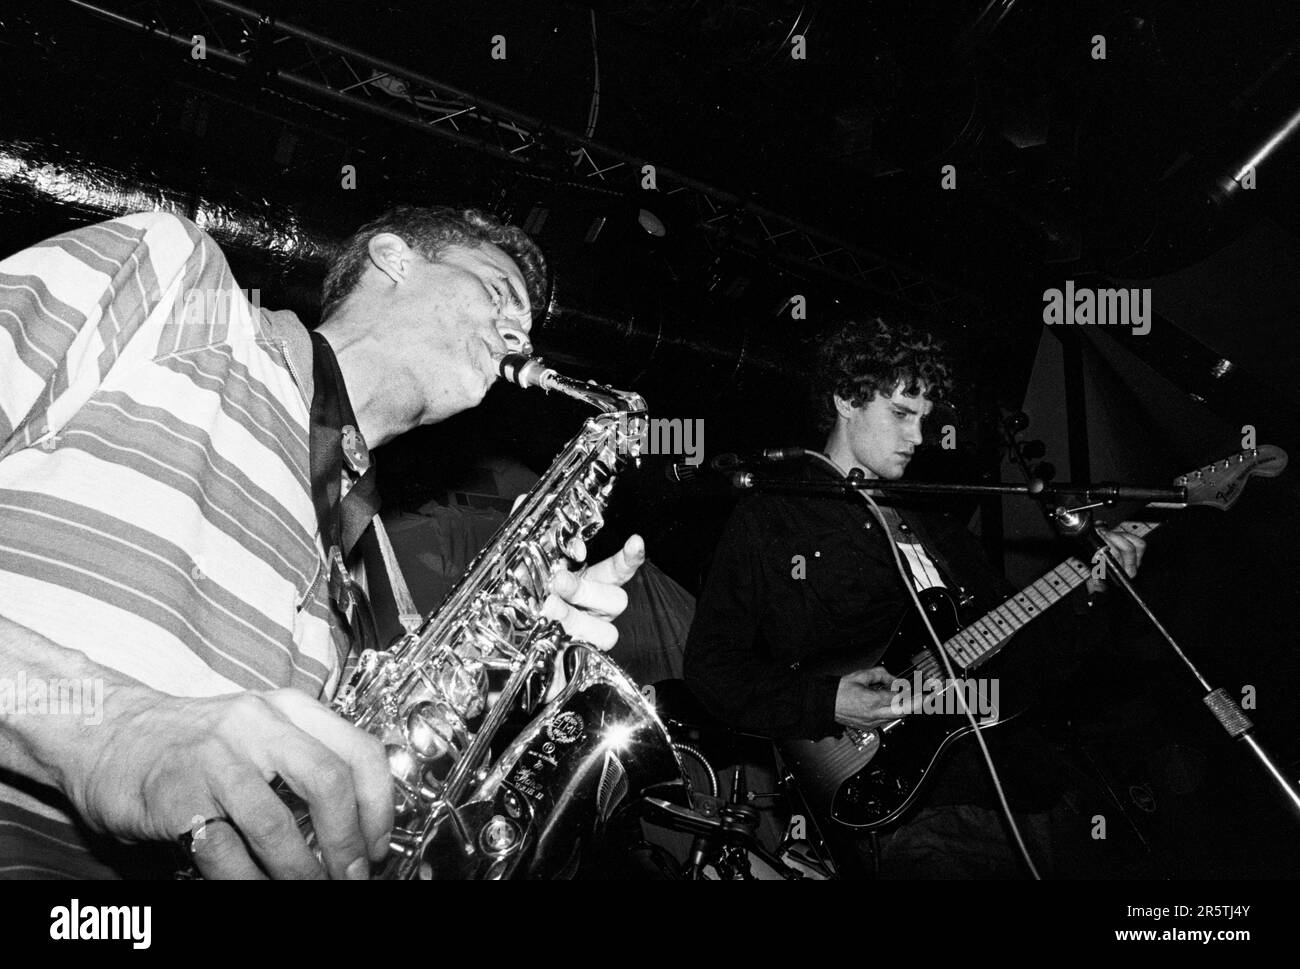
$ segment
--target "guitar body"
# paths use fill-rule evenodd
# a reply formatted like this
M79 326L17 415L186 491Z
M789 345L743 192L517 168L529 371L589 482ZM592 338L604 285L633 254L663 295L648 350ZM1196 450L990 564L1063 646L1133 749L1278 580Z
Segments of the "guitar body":
M879 830L898 821L915 803L935 765L956 741L974 731L952 691L922 694L934 700L933 709L868 730L846 730L841 737L779 742L780 750L811 810L821 817L829 817L842 826L859 831ZM919 617L911 610L900 623L878 665L913 684L916 669L935 669L934 647ZM945 589L931 588L918 594L941 642L962 629L956 605ZM1006 723L1013 715L992 701L1001 701L1000 695L972 696L969 691L963 695L984 730ZM954 673L963 678L965 670L954 660ZM996 676L996 672L980 667L979 676ZM826 669L842 675L851 669Z

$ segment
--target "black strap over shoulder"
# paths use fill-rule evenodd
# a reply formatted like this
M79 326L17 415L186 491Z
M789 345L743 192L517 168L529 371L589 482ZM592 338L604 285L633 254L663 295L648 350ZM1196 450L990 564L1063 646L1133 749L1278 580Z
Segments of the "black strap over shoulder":
M970 580L962 578L962 572L955 567L946 542L941 541L929 524L925 515L912 512L906 512L899 515L933 563L946 587L960 605L966 605L966 583Z
M326 553L330 599L346 623L353 642L359 649L376 648L401 631L397 607L371 522L380 505L374 470L360 436L357 423L333 349L320 333L312 332L315 388L310 413L310 472L312 499ZM346 565L355 552L364 557L371 594L370 600L352 579ZM350 469L361 476L345 497L341 497L345 459Z

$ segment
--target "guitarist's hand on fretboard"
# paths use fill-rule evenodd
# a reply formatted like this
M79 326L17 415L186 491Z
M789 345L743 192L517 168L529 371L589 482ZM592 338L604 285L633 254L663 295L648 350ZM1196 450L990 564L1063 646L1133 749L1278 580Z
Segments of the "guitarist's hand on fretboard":
M1098 532L1124 569L1129 578L1135 578L1146 548L1146 540L1128 532L1099 528ZM1109 584L1103 579L1089 578L1086 585L1090 593L1099 593L1105 591Z
M895 677L881 666L844 675L840 680L836 698L835 720L842 725L865 729L876 727L914 712L912 692L908 681Z

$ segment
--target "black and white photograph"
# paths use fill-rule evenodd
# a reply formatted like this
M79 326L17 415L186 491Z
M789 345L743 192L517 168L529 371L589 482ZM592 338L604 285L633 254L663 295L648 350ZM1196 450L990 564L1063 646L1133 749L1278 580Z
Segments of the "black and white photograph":
M917 929L944 906L1040 905L1086 895L1076 928L1111 951L1160 942L1241 953L1271 909L1251 888L1300 875L1300 486L1288 458L1300 452L1300 5L1279 0L857 0L369 0L9 0L0 18L0 881L43 882L32 938L147 949L175 918L116 898L182 904L201 879L618 882L573 896L618 920L634 945L673 913L720 905L711 931L755 936L797 927L734 885L706 904L672 881L889 882L775 888L784 906L931 897L903 919ZM441 885L410 914L489 897Z

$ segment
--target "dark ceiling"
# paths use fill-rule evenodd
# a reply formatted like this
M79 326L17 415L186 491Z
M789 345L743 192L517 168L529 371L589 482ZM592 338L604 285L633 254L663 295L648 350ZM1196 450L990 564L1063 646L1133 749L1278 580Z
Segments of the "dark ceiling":
M1294 112L1300 90L1294 45L1300 29L1300 6L1275 0L1220 2L1036 2L953 0L943 4L750 2L370 4L363 19L351 5L264 1L253 5L567 129L586 130L590 115L596 55L601 70L594 138L791 214L868 246L987 291L989 270L1034 257L1136 274L1180 264L1202 252L1181 232L1176 252L1162 251L1156 217L1175 218L1179 203L1198 202L1198 180L1212 179ZM1266 186L1270 212L1297 231L1298 168L1275 161ZM939 166L958 166L958 192L940 193ZM494 34L508 40L506 60L488 56ZM792 58L791 34L806 38L806 59ZM1093 37L1105 37L1106 59L1095 60Z

